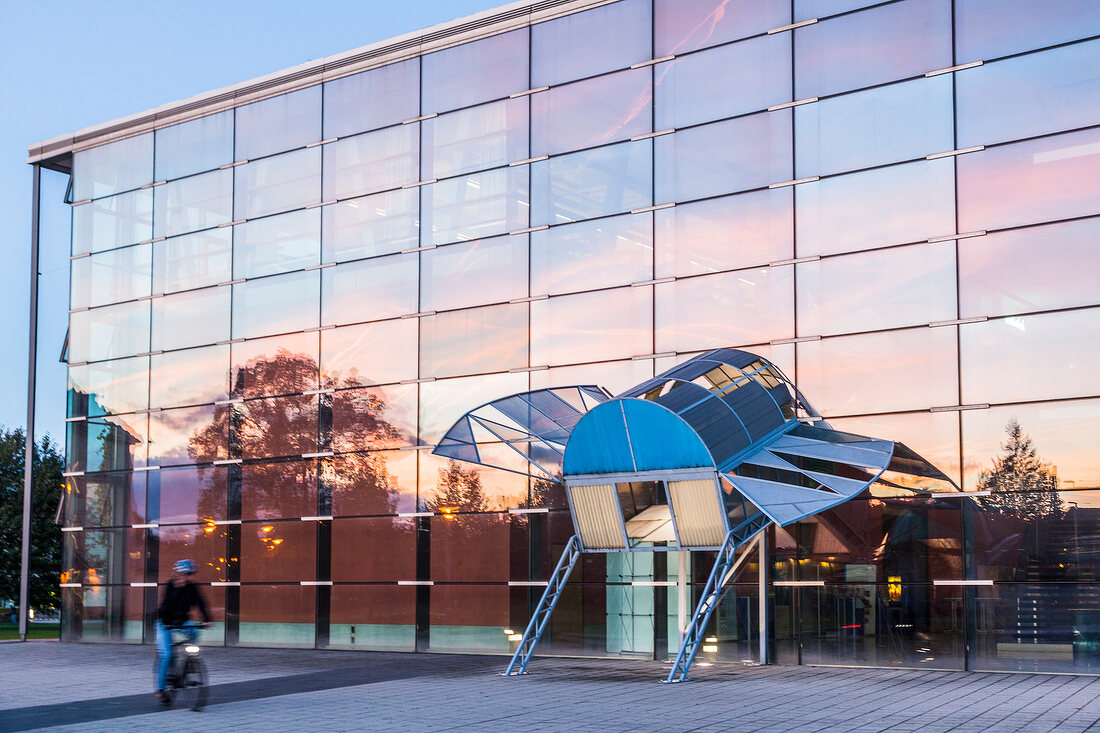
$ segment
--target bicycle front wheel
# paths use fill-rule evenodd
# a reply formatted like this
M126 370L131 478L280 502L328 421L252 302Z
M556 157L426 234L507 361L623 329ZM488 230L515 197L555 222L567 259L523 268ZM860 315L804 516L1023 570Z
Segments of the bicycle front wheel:
M189 655L184 664L183 672L178 691L178 700L181 707L188 707L195 711L202 710L206 703L208 691L207 684L207 676L204 664L198 656Z

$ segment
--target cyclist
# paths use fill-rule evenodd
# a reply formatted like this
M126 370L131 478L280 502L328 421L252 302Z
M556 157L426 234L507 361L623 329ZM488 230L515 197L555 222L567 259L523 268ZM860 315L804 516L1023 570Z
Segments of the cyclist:
M172 657L172 634L174 629L188 637L189 643L194 643L198 635L198 627L187 624L192 608L198 608L203 620L202 628L209 626L210 617L207 605L198 587L188 578L197 571L194 562L189 559L182 559L173 564L173 575L165 585L162 599L156 613L156 645L158 657L157 672L157 698L163 704L170 704L170 699L165 690L168 672Z

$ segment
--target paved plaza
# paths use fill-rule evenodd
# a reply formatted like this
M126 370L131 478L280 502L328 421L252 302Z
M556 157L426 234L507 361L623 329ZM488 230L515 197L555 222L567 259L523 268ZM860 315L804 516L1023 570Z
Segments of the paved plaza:
M358 730L444 731L922 731L1100 731L1100 677L839 668L720 665L696 668L690 684L660 684L669 667L660 663L621 660L535 659L529 676L512 678L498 676L507 661L499 657L268 649L212 648L204 651L213 685L206 711L158 710L150 690L152 647L29 642L0 644L0 731L178 730L333 731Z

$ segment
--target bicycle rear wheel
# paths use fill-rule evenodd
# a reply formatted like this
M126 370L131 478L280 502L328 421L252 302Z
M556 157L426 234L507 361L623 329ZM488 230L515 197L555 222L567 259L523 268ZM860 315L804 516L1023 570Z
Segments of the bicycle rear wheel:
M205 667L200 657L189 655L184 663L183 672L177 692L177 698L180 706L189 708L195 711L201 710L206 704L208 691L207 686L207 677Z

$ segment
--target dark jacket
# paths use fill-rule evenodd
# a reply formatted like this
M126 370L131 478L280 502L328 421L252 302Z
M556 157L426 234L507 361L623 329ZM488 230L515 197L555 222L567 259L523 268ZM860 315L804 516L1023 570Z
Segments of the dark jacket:
M188 620L190 609L197 606L202 614L203 622L207 623L211 620L207 606L197 586L189 581L185 581L182 586L177 587L170 581L166 583L161 602L157 610L157 618L166 626L179 626Z

